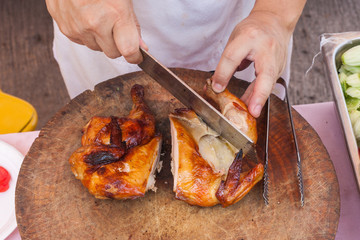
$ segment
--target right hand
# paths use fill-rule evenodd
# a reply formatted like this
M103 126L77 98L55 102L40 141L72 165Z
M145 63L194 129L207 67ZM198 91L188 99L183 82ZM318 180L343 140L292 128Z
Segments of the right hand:
M110 58L115 58L123 56L127 62L136 64L142 62L142 55L139 49L140 46L147 50L148 48L141 38L140 27L133 9L132 0L66 0L46 0L47 7L49 12L58 25L61 32L74 42L88 47L93 50L102 51Z

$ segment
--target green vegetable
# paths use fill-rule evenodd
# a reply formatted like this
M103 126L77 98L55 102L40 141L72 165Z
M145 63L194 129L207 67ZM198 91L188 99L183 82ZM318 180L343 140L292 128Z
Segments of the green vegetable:
M346 103L348 110L348 111L352 111L357 110L360 106L360 99L356 98L348 97L346 99Z
M350 111L349 114L351 122L353 129L354 134L357 141L358 142L360 142L360 111L358 110L353 110L355 111Z
M341 65L341 67L339 69L339 73L345 73L343 74L348 75L352 74L352 73L345 69L343 65Z
M339 75L339 79L345 98L346 103L354 134L357 141L359 147L360 145L360 44L346 51L341 57L343 65L338 69Z
M344 69L352 73L360 73L360 66L353 66L347 65L343 65Z
M346 82L347 78L347 74L344 72L340 72L339 75L339 79L341 83Z
M360 98L360 88L352 87L350 87L346 89L346 94L350 96L351 97L356 98Z
M349 112L349 114L350 118L354 133L357 140L358 142L360 139L360 111L356 110Z
M347 84L347 76L344 72L340 72L339 74L339 78L342 89L344 93L345 97L347 97L346 91L348 87Z
M354 110L349 112L349 116L351 121L351 124L354 125L357 120L360 119L360 111L358 110Z
M360 45L353 47L348 50L344 53L343 54L341 58L344 65L353 66L360 66Z
M358 141L360 138L360 123L359 118L355 123L354 125L353 123L353 129L355 136L355 137Z
M358 73L354 73L356 74L352 74L348 76L347 76L345 80L347 84L353 87L360 87L360 74ZM341 82L341 79L340 80Z

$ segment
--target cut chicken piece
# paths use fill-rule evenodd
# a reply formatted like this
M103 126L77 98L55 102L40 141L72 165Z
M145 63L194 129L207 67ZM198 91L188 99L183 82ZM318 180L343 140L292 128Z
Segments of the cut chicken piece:
M97 198L132 199L144 196L145 192L149 189L155 190L155 171L158 165L160 155L161 143L161 136L155 132L155 119L150 110L144 101L144 90L142 86L138 85L134 85L131 90L131 96L134 104L130 114L126 117L119 118L114 116L108 117L102 117L96 116L91 119L83 129L83 134L81 142L83 146L74 152L69 159L72 171L77 179L81 180L84 186Z
M122 141L126 142L127 148L131 148L138 145L147 143L155 134L155 118L144 101L144 88L140 85L134 85L131 90L131 95L133 103L132 109L127 117L117 118L116 119L121 130L122 136ZM103 117L95 116L83 127L82 145L88 145L94 143L109 145L110 143L110 133L109 129L111 120L111 117Z
M160 155L161 137L157 136L144 145L140 145L130 149L126 153L120 148L103 145L89 145L83 146L74 152L70 158L71 168L76 178L81 180L84 186L97 198L132 199L143 196L147 190L154 188L154 176L157 163Z
M172 171L174 178L174 186L173 190L176 194L176 198L188 202L189 204L203 206L212 206L218 203L215 194L221 182L221 174L200 155L198 147L198 142L202 136L212 131L201 121L199 119L194 112L186 109L180 109L174 114L170 115L172 141Z
M243 198L255 185L258 182L263 178L264 170L264 166L260 163L253 168L249 171L245 173L241 173L242 167L242 159L243 155L241 149L236 156L234 161L230 167L225 181L221 181L221 183L216 193L217 200L218 199L224 208L237 202Z
M243 133L251 139L255 143L257 142L256 119L249 113L246 104L226 89L220 93L216 93L212 90L211 83L211 79L208 79L205 88L205 96L211 103L215 103L219 109L222 114L239 129Z
M264 170L263 166L260 162L252 169L242 173L242 150L237 154L238 150L206 125L192 110L186 109L177 109L174 113L169 116L171 125L172 147L172 171L174 178L174 183L173 190L177 199L182 200L192 205L207 207L220 204L224 207L234 204L245 196L251 189L254 185L262 179ZM250 135L255 142L257 138L255 119L246 120L253 117L248 113L246 108L237 108L232 110L231 106L242 103L239 99L235 99L231 93L227 92L220 95L221 101L217 100L220 106L223 106L227 112L231 111L231 116L230 121L236 119L236 114L245 121L241 123ZM232 101L230 105L225 101ZM216 94L212 98L216 100ZM251 126L247 126L248 122Z

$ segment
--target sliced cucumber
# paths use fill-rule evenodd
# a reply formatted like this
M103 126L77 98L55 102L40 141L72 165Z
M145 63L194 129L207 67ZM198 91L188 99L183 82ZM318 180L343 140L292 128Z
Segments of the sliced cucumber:
M346 83L352 87L360 87L360 73L354 73L356 74L352 74L346 77L345 82L346 80Z
M348 110L348 111L352 111L357 110L360 106L360 99L356 98L348 97L346 99L346 103Z
M360 98L360 88L352 87L350 87L346 89L346 94L350 96L351 97L356 98Z
M360 111L358 110L354 110L349 112L349 116L351 121L351 124L354 125L357 120L360 119Z
M344 65L353 66L360 66L360 45L353 47L348 50L344 53L343 54L341 58Z
M360 66L353 66L347 65L343 65L344 69L352 73L360 73Z

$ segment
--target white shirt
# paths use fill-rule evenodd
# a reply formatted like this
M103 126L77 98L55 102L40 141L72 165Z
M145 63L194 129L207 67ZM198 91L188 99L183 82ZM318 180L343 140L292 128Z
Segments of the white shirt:
M236 24L248 16L256 0L196 0L164 0L160 1L142 0L137 0L132 3L141 28L142 38L148 46L151 54L168 67L179 67L207 71L215 70L228 39ZM123 57L111 59L101 52L93 51L82 45L74 43L61 33L58 27L54 21L54 42L53 49L55 58L58 63L71 99L87 89L91 89L100 82L127 73L141 70L137 65L127 63ZM253 65L245 70L234 74L238 78L251 81L255 78ZM283 77L287 82L289 78L290 57L292 41L288 53L288 62Z

